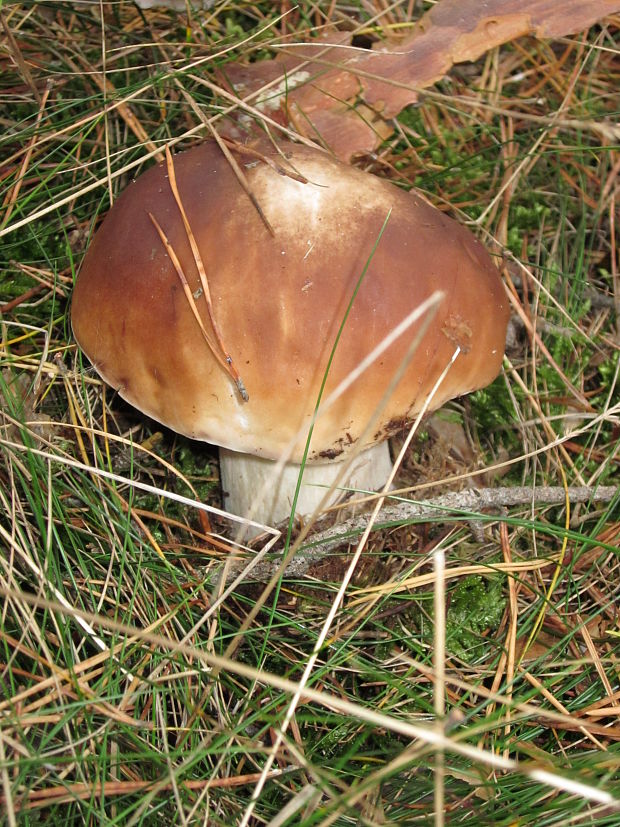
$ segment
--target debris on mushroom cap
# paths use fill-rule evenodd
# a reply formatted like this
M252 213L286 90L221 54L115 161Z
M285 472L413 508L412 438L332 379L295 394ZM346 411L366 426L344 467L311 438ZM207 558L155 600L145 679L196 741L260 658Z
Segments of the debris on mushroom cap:
M151 168L126 188L106 217L87 252L73 293L72 322L76 339L101 376L135 407L178 432L243 452L276 459L299 430L310 421L335 337L352 295L388 215L388 221L352 306L327 379L327 394L409 313L437 289L447 294L383 414L374 438L386 438L417 412L458 344L462 351L431 404L434 409L451 398L488 384L499 373L509 309L497 271L484 247L469 231L437 210L419 196L336 161L321 151L288 143L279 149L298 176L281 174L271 163L244 155L237 156L251 188L275 233L270 234L216 143L207 142L174 157L174 175L182 205L206 271L213 311L221 336L248 392L245 402L200 331L196 310L208 335L212 333L196 261L164 164ZM341 456L356 443L407 350L413 331L393 343L315 425L310 460L325 461ZM263 155L280 165L286 162L274 148L261 145ZM300 461L303 438L291 460ZM188 284L184 290L179 266Z

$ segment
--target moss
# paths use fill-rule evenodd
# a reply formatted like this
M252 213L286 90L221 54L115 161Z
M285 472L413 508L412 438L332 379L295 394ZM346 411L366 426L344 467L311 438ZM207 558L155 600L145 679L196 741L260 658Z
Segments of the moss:
M68 265L67 242L65 234L59 226L53 221L42 219L28 224L19 232L11 235L0 244L0 267L11 274L10 278L3 281L3 296L11 296L12 286L14 282L17 296L23 288L28 289L34 283L30 277L26 277L10 262L18 262L36 266L55 266L58 270ZM15 213L12 220L16 220L21 216Z
M486 652L488 648L482 635L488 631L495 631L499 625L505 608L506 599L503 593L503 578L495 577L489 578L473 575L463 579L451 593L449 606L446 617L446 643L447 651L467 661L474 660Z
M459 581L458 585L449 593L446 615L446 627L445 644L448 657L455 657L467 662L472 662L489 656L489 641L498 627L504 611L506 600L503 591L504 578L496 576L488 577L473 575ZM411 622L418 627L421 640L426 646L432 646L434 637L434 614L432 593L418 594L419 604L410 614Z

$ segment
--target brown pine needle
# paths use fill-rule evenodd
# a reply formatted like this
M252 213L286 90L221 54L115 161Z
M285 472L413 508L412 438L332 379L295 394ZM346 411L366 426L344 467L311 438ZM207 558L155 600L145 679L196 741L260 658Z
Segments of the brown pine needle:
M149 211L149 217L156 229L177 273L182 284L184 292L190 307L205 340L219 364L229 373L229 368L224 357L219 352L216 346L212 341L207 332L197 308L194 298L179 260L169 240L155 217Z
M221 351L221 356L217 354L209 338L206 336L209 346L220 363L231 377L242 399L247 402L249 398L244 384L225 345L214 315L210 291L205 268L198 246L182 203L177 185L172 156L168 147L165 147L167 169L170 188L180 213L198 272L209 317L217 343ZM205 336L204 327L200 318L190 288L183 273L182 281L186 296L191 296L191 303L192 311L199 322ZM151 214L149 214L157 229L169 253L173 250L168 240L164 241L165 236ZM177 274L181 275L182 269L175 254Z
M243 171L234 157L226 144L208 120L204 121L229 164L239 183L245 192L271 236L275 238L275 232L271 224L267 218Z
M272 237L275 237L275 232L271 224L267 218L257 198L253 192L245 174L228 148L228 143L219 134L214 127L209 118L207 118L192 97L177 79L176 83L184 97L198 118L200 119L220 148L242 188L250 200L259 215L261 220ZM282 168L279 168L278 172L283 172Z
M70 803L76 799L85 800L94 798L118 796L155 789L159 792L171 790L172 782L143 780L123 781L111 780L89 783L79 782L29 791L27 796L17 797L14 802L19 812L52 806L61 803ZM222 788L227 789L252 784L260 777L260 773L249 773L251 774L207 779L183 779L180 783L184 789L203 791L209 789ZM296 769L293 767L286 770L276 769L269 773L269 778L277 778ZM6 805L6 796L0 796L0 806Z
M224 145L239 154L248 156L261 161L269 166L280 175L285 176L304 184L310 183L307 178L293 169L284 167L274 161L263 153L251 147L246 146L229 138L224 137L220 139Z

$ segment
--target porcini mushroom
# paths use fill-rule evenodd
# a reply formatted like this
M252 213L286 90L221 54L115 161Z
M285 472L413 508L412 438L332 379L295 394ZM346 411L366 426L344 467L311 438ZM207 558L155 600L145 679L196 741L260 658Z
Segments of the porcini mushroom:
M509 307L496 269L482 244L465 228L436 210L418 195L339 162L323 152L299 145L261 146L254 156L236 156L264 216L260 215L218 145L211 140L175 156L173 164L154 166L126 188L106 217L87 251L73 294L72 323L77 341L103 379L138 409L181 434L219 445L225 507L244 516L281 453L294 443L288 468L254 516L262 522L278 521L289 515L304 448L304 428L310 423L335 337L363 269L368 266L351 308L327 376L325 393L329 394L405 316L438 289L446 296L343 484L374 491L386 481L391 465L386 439L419 411L458 344L461 354L432 401L432 407L491 382L500 371ZM311 483L329 484L336 468L357 443L395 371L404 359L411 336L400 336L315 423L297 512L307 515L325 492Z

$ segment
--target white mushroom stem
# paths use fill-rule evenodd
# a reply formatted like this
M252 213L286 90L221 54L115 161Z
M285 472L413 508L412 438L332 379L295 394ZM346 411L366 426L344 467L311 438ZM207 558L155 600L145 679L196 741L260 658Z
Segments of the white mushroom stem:
M248 517L266 525L273 525L289 518L301 466L293 463L286 464L280 474L276 473L276 462L262 458L220 448L220 472L225 507L229 512ZM392 469L388 441L383 441L360 453L351 463L337 489L330 493L328 504L333 504L347 492L342 489L353 489L367 491L376 491L384 485ZM333 461L326 463L305 465L296 511L298 515L307 517L318 507L327 490L335 481L343 466L343 461ZM263 502L254 502L264 490Z

